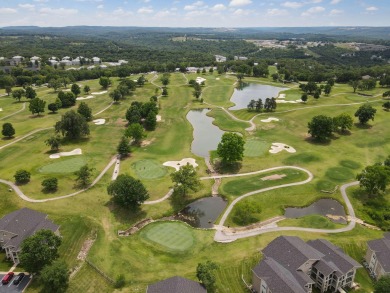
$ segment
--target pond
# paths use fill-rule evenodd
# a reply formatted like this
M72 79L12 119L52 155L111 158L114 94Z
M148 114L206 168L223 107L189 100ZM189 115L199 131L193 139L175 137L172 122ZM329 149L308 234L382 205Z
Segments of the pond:
M210 110L208 109L197 109L189 111L186 117L193 127L193 141L191 147L191 152L196 155L202 157L209 157L209 152L212 150L216 150L219 143L224 132L211 122L215 119L206 115Z
M212 228L214 223L219 216L226 207L227 203L223 198L219 197L207 197L198 200L190 204L180 212L182 215L180 218L180 220L184 221L194 227L201 228Z
M253 83L243 83L242 82L243 86L235 88L232 96L230 100L231 102L235 103L235 106L230 107L229 110L235 110L246 109L248 104L252 100L258 100L260 97L264 102L266 98L278 97L279 92L289 89L288 88L278 87Z
M305 216L314 214L318 214L323 216L330 215L344 217L337 219L330 219L336 223L346 224L346 214L344 208L337 200L331 199L320 199L307 207L301 208L286 208L284 216L287 218L299 218Z

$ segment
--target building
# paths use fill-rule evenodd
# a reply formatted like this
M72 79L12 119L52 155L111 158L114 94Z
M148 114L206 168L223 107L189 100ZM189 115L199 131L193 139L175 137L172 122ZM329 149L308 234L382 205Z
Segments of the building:
M98 57L93 57L92 60L94 64L100 64L101 63L101 59Z
M219 55L215 55L216 62L226 62L227 61L227 57Z
M200 283L177 276L175 276L153 284L148 286L145 293L202 293L207 293L207 291Z
M11 66L16 66L21 63L24 59L24 57L20 56L15 56L11 58L10 63Z
M234 56L234 60L237 60L244 61L248 60L248 58L243 56Z
M390 275L390 233L385 233L384 238L375 240L368 241L367 243L368 247L365 259L367 263L369 269L373 277L379 278L385 275Z
M18 254L21 250L21 245L23 240L34 234L38 231L44 229L48 229L59 235L59 226L55 224L47 218L47 215L27 208L23 208L6 215L0 219L0 245L1 249L5 250L7 258L11 259L15 264L19 264L19 259Z
M311 293L313 286L317 287L322 292L336 292L343 288L352 286L357 268L362 267L357 262L343 252L340 248L325 240L321 239L305 242L301 239L297 237L285 236L280 236L272 241L263 251L264 259L253 269L252 288L257 293Z

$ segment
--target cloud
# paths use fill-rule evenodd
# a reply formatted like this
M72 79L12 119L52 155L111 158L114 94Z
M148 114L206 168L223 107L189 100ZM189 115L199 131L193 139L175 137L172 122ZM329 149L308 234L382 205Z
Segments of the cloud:
M289 8L299 8L303 6L305 4L301 2L292 2L288 1L283 3L282 2L281 6Z
M195 10L204 5L204 2L202 1L198 1L196 2L195 2L189 5L186 5L184 8L184 10L188 11Z
M312 16L310 15L320 13L326 10L325 9L325 8L320 6L315 6L317 7L312 7L307 10L300 15L305 16Z
M157 17L161 18L173 15L175 14L168 10L163 10L158 12L154 15Z
M333 9L330 11L330 16L334 16L342 14L344 11L343 10Z
M267 11L267 15L270 16L279 16L288 15L288 11L285 9L268 9Z
M49 0L34 0L34 2L43 3L49 2Z
M242 6L248 5L252 3L252 1L250 0L231 0L229 4L229 6L233 7Z
M226 6L223 4L218 4L214 5L211 9L213 11L221 11L226 10Z
M29 10L33 10L35 9L35 5L26 3L27 4L19 4L18 7Z
M155 11L151 8L153 7L142 7L138 9L137 12L137 13L142 14L150 14L154 12Z
M0 8L0 14L16 13L17 11L16 9L10 8Z
M377 11L378 9L378 8L374 6L369 6L371 7L367 7L366 10L367 11L372 11L370 12L374 11Z
M241 9L241 8L236 10L232 13L237 16L249 15L251 11L249 10Z
M79 13L77 9L57 8L52 8L44 7L46 8L42 8L38 11L42 14L61 15L59 16L72 15Z
M133 12L129 11L126 11L121 8L119 8L115 10L111 13L115 16L128 16L133 15Z
M340 3L342 0L333 0L329 3L334 5Z
M306 2L308 3L306 4L317 4L322 2L322 0L311 0Z
M100 4L102 5L98 5L97 8L98 9L103 9L104 7L104 5Z
M149 3L151 1L149 0L142 0L143 3Z

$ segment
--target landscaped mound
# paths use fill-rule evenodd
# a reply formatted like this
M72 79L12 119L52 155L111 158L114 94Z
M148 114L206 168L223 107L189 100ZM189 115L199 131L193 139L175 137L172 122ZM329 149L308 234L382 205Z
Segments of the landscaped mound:
M140 161L133 162L132 167L135 171L138 177L144 179L155 179L160 178L165 176L167 172L165 168L161 166L162 165L153 160L140 160Z
M195 239L193 234L191 230L188 226L183 223L177 222L160 222L151 224L142 229L140 235L143 239L152 244L157 244L161 248L168 251L173 252L184 252L190 249L195 243Z

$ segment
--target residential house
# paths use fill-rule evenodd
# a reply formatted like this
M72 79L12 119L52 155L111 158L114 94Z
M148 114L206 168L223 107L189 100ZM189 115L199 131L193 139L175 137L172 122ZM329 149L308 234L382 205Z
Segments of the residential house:
M390 275L390 233L385 233L384 238L380 239L372 240L367 242L368 247L367 252L365 258L368 264L368 268L375 278L379 278L385 275Z
M16 66L21 63L24 59L24 57L20 56L15 56L11 58L10 63L11 66Z
M200 283L184 278L177 276L175 276L153 284L148 286L145 293L202 293L207 293L207 290Z
M248 58L243 56L234 56L234 60L237 60L244 61L248 60Z
M59 226L55 224L47 218L47 215L27 208L23 208L6 215L0 219L0 247L5 250L7 258L11 259L16 264L20 263L18 255L21 250L21 245L24 240L38 231L44 229L50 230L59 235Z
M226 62L227 61L227 57L219 55L215 55L216 62Z
M287 236L280 236L272 241L263 251L264 259L253 269L252 288L257 293L311 293L313 286L317 287L322 292L330 291L337 292L340 288L351 287L354 280L356 269L362 267L358 263L347 255L338 247L327 241L322 239L306 242L297 237Z
M93 57L92 60L94 64L100 64L101 63L101 59L98 57Z

